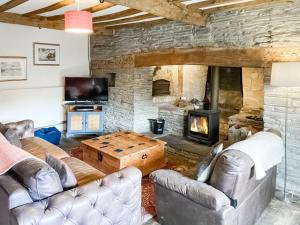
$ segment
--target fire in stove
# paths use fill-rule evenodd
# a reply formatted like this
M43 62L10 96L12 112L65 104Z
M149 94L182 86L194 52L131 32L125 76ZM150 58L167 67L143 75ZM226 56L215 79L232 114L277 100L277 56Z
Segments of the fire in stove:
M208 125L208 118L204 116L198 116L196 117L192 117L191 120L192 118L191 127L191 131L194 132L203 134L208 135L209 130Z

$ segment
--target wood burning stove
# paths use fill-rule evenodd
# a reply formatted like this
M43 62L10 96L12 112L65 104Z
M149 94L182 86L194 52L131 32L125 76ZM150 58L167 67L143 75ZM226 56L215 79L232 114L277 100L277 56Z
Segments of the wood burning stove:
M188 112L187 131L187 137L194 140L199 141L206 144L211 145L215 144L219 139L219 113L218 111L206 110L192 110Z

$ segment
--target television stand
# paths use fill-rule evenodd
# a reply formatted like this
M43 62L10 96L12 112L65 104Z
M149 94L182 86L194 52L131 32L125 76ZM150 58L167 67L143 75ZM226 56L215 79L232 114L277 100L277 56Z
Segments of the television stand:
M104 131L104 110L102 105L88 105L83 104L73 105L67 104L65 105L67 116L67 131L66 136L69 137L80 135L93 134L99 135L103 133Z
M87 111L94 111L94 107L89 105L85 105L87 106L76 106L75 105L74 110L78 112Z

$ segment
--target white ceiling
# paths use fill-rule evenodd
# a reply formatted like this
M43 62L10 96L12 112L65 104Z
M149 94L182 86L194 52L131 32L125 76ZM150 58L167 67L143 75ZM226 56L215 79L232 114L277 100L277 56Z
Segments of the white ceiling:
M27 13L38 9L43 8L61 1L62 0L30 0L20 5L9 10L8 12L14 13L21 14ZM93 16L99 16L106 15L119 12L128 9L127 7L121 6L115 6L95 13L94 12ZM66 11L73 10L77 9L77 6L75 2L73 5L71 5L52 11L45 13L39 15L44 16L51 16L63 14ZM80 9L83 9L91 7L99 4L99 0L81 0L79 6ZM0 0L0 5L5 3L9 1L10 0Z

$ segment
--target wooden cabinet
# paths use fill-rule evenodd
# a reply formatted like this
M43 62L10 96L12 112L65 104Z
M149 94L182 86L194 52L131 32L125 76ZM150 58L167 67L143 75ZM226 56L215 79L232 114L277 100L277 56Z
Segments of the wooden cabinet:
M104 129L104 112L102 111L81 112L72 111L68 111L67 114L67 137L73 136L77 134L99 134L103 133Z

